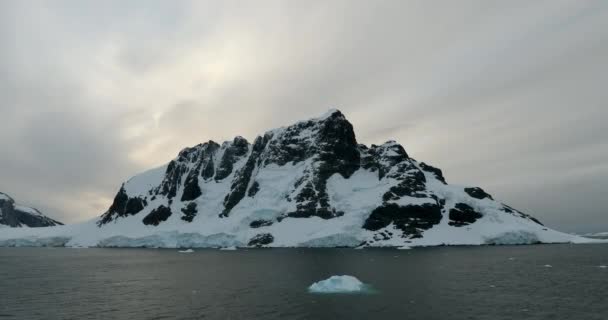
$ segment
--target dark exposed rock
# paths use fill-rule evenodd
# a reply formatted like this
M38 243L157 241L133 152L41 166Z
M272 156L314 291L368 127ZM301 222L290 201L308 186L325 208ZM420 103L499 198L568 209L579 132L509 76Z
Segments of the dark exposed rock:
M446 180L445 179L441 170L435 167L429 165L421 161L420 166L422 169L423 170L427 172L433 173L439 181L443 182L443 184L447 184Z
M181 209L183 215L181 219L188 222L192 222L197 213L197 205L195 202L191 202L185 207Z
M335 209L330 207L329 202L329 197L326 191L326 182L316 180L317 184L313 184L314 178L313 181L308 181L306 184L296 196L296 211L285 214L286 217L301 218L308 218L313 216L317 216L325 219L329 219L343 215L344 213Z
M423 191L426 191L426 179L421 171L417 170L401 176L402 181L397 185L390 188L388 192L383 195L383 201L397 200L404 196L419 198L425 198L429 196Z
M227 217L229 213L238 203L238 202L244 198L253 172L256 166L260 161L260 154L264 149L268 141L266 138L258 137L255 141L252 150L252 152L244 166L236 175L231 186L230 193L225 196L224 203L225 210L219 215L222 217Z
M202 176L204 180L208 180L212 178L214 175L215 174L214 163L212 159L211 158L204 167L201 172L201 176Z
M269 220L268 220L258 219L260 220L255 220L250 223L250 227L253 228L259 228L265 226L269 226L273 224L273 221Z
M259 247L272 243L274 239L273 235L268 233L260 233L262 234L258 234L251 239L248 243L248 246L252 246Z
M103 214L101 218L98 222L98 227L109 222L118 217L123 217L136 214L140 212L147 205L147 201L139 197L129 198L123 185L115 197L113 202L109 209Z
M315 216L319 217L323 219L329 219L339 217L345 214L344 212L336 210L335 208L316 208L313 203L307 203L302 205L298 205L298 211L290 212L285 215L286 217L299 218L309 218Z
M21 227L25 226L30 227L44 227L64 225L60 222L52 219L44 215L39 211L37 209L18 206L13 199L4 193L0 193L0 225L4 225L10 227Z
M185 181L181 201L190 201L195 199L202 195L202 192L200 188L198 179L199 175L205 180L212 178L214 173L215 173L213 160L216 153L220 146L216 143L210 140L209 142L199 145L195 151L191 151L185 158L191 163L195 163L194 168L190 170ZM184 171L187 171L189 166L184 166Z
M360 167L360 154L352 126L338 110L321 120L314 120L302 122L284 129L278 137L274 132L270 132L261 137L256 138L247 162L235 175L230 192L224 199L224 210L220 216L227 216L246 194L254 196L260 187L254 182L248 193L246 193L255 168L271 164L284 165L288 163L297 163L310 158L314 158L317 164L300 179L295 183L294 190L299 190L293 197L288 194L287 201L296 200L296 211L284 214L291 217L304 217L317 216L327 219L344 214L330 207L326 183L333 174L338 173L347 178ZM306 183L303 188L299 188L301 183ZM302 134L307 131L309 135Z
M151 225L158 226L161 222L165 221L170 217L172 213L169 207L167 207L163 205L162 205L157 208L151 211L147 216L143 218L142 222L146 225Z
M250 188L248 192L248 196L250 197L254 197L257 193L258 192L260 187L259 188L259 183L256 181L254 181Z
M537 219L531 216L526 214L526 218L527 218L531 220L540 225L544 226L544 224L542 223Z
M393 233L387 230L383 230L383 231L374 235L373 238L376 241L384 241L389 240L393 237Z
M438 204L430 204L418 205L400 206L396 204L385 204L373 210L362 227L371 231L375 231L386 227L393 223L396 228L402 230L404 236L419 237L422 231L429 229L434 225L439 223L442 219L441 208Z
M233 141L227 146L221 159L218 167L216 170L215 180L218 181L222 180L227 177L232 173L234 165L239 159L247 154L249 150L249 144L245 138L241 137L235 137Z
M127 202L124 215L133 215L139 213L147 205L147 201L138 197L134 198L129 198Z
M183 193L181 199L181 201L190 201L195 199L202 195L201 189L200 189L198 181L198 174L192 174L194 175L189 175L184 184L184 188Z
M106 223L106 216L108 221L111 220L113 215L117 215L119 216L124 215L126 209L126 205L129 198L123 185L119 191L116 195L108 211L104 215L102 219L102 223Z
M403 147L394 141L389 141L379 146L372 144L371 148L368 148L362 145L359 145L359 149L361 154L361 166L364 168L373 172L378 171L379 180L383 179L386 174L390 171L392 167L399 164L407 166L410 164L406 161L410 158ZM403 168L401 168L400 172L404 172Z
M208 146L206 150L207 151L203 156L201 160L201 165L202 167L201 172L201 176L204 180L208 180L214 177L215 171L214 162L214 158L217 152L220 148L220 145L210 140L207 144Z
M307 217L316 216L326 219L337 217L345 214L330 207L327 191L327 179L337 172L347 179L360 167L360 153L352 125L346 120L341 112L336 111L321 121L314 121L302 122L292 127L287 130L299 131L313 128L317 132L311 142L307 140L299 143L301 151L290 154L280 150L289 148L295 144L292 140L283 141L280 145L273 140L268 146L274 153L281 155L279 164L288 160L297 162L309 157L316 157L319 165L312 171L307 173L303 180L296 183L295 190L304 181L308 181L295 197L297 203L295 211L285 214L290 217Z
M504 205L503 206L502 211L518 216L522 218L528 219L540 225L541 225L545 226L539 220L527 214L513 208L507 205L502 204Z
M163 178L161 182L157 187L150 189L147 193L152 201L156 200L159 195L167 198L169 205L173 203L173 199L177 194L178 190L183 189L180 201L190 201L199 197L202 193L199 184L199 175L205 179L210 179L214 173L213 159L220 147L217 143L210 141L190 148L186 148L181 151L176 159L172 161L168 164ZM113 203L106 213L104 213L98 223L99 227L117 218L139 213L147 204L146 199L138 196L129 198L125 190L123 186L116 195Z
M468 225L473 223L484 215L476 211L470 206L466 204L462 203L457 203L454 208L450 209L449 214L449 225L458 227Z
M484 191L484 190L478 187L472 187L470 188L465 188L464 191L470 196L477 199L482 199L489 198L489 199L493 200L492 196Z
M170 199L175 196L183 175L186 171L186 167L182 165L179 165L177 161L174 160L169 163L166 170L165 177L158 189L157 193L165 196Z
M210 141L191 148L185 148L179 154L177 159L170 162L166 170L164 178L160 185L153 192L153 194L166 196L169 200L175 197L184 177L186 175L184 193L182 196L183 201L189 201L197 198L200 194L200 189L198 185L198 176L199 174L208 180L209 170L213 171L213 158L219 147L215 142Z

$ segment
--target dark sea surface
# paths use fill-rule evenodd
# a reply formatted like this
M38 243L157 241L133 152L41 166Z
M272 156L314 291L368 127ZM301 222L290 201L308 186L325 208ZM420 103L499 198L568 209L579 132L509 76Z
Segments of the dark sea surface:
M187 255L171 249L80 249L58 248L0 248L0 319L372 319L608 319L608 269L599 267L608 264L608 245L557 245L425 248L409 250L379 249L360 250L346 249L266 249L229 251L199 250ZM374 294L353 294L323 295L307 293L307 289L312 283L332 276L344 274L355 276L375 289Z

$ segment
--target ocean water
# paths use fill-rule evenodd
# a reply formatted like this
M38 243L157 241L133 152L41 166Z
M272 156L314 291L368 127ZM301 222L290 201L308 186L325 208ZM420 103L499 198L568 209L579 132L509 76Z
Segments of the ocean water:
M423 248L410 250L378 249L361 250L345 249L265 249L228 251L210 250L197 250L193 253L183 253L170 249L80 249L58 248L0 248L0 319L427 319L608 319L608 268L599 267L608 264L608 245L557 245ZM353 275L374 289L365 294L312 294L306 289L313 283L333 275Z

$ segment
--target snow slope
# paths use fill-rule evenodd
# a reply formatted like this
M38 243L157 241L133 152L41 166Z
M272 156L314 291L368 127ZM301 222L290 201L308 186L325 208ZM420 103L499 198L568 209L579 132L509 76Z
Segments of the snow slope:
M441 170L412 159L398 143L391 141L379 146L358 144L352 126L340 111L332 110L323 116L266 132L251 144L241 137L219 144L211 141L183 150L168 164L133 177L122 185L111 206L101 217L81 224L30 230L3 230L0 234L0 246L63 246L142 247L169 247L173 248L265 246L272 247L336 247L381 246L402 247L443 245L520 244L569 242L576 243L596 241L555 231L545 227L532 217L496 201L482 189L447 184Z

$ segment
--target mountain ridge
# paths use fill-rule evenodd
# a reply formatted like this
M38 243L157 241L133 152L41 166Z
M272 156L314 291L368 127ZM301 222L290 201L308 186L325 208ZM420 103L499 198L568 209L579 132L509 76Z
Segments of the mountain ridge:
M13 198L4 193L0 192L0 226L13 227L11 228L28 227L47 227L51 226L62 225L62 223L46 216L36 209L17 204Z
M380 145L367 146L358 142L352 125L340 111L334 109L322 116L267 131L250 142L239 136L220 144L211 140L180 151L177 157L165 165L134 176L121 185L110 207L100 217L78 226L69 226L38 235L35 242L81 246L207 247L337 247L398 247L452 244L522 244L548 242L583 242L588 240L551 230L529 215L497 201L481 188L450 185L439 168L414 160L399 143L392 140ZM22 243L14 239L3 243L16 245Z
M334 174L348 180L357 170L365 170L377 174L378 181L391 179L397 181L382 194L382 203L371 211L360 227L376 234L369 239L363 240L360 245L381 244L394 237L397 232L403 239L420 238L425 231L440 223L445 214L451 227L463 227L473 223L484 216L479 210L464 202L458 202L449 208L445 206L446 200L426 188L427 175L447 186L442 170L410 158L404 148L393 139L381 145L366 146L357 142L353 126L339 110L333 109L320 117L298 122L292 125L270 130L259 136L251 143L239 136L221 144L211 141L184 149L167 166L162 181L155 187L147 190L147 194L134 192L131 197L123 185L110 208L102 216L98 223L99 228L128 216L136 215L149 206L154 207L142 219L142 224L158 226L174 215L189 223L198 218L199 208L206 205L205 201L199 201L208 185L229 184L221 204L214 203L218 219L227 218L235 207L248 198L254 198L261 188L256 178L260 171L272 165L280 167L310 162L293 182L284 196L286 202L292 204L274 214L249 221L249 228L258 229L280 223L287 218L298 219L316 217L326 220L342 217L346 213L331 203L327 188L328 181ZM246 242L250 245L270 245L274 240L273 232L259 232ZM494 199L479 187L469 187L462 190L474 200ZM541 225L536 219L501 203L500 210ZM160 198L167 200L157 204L150 204ZM398 231L385 230L390 226ZM404 205L403 198L410 202Z

